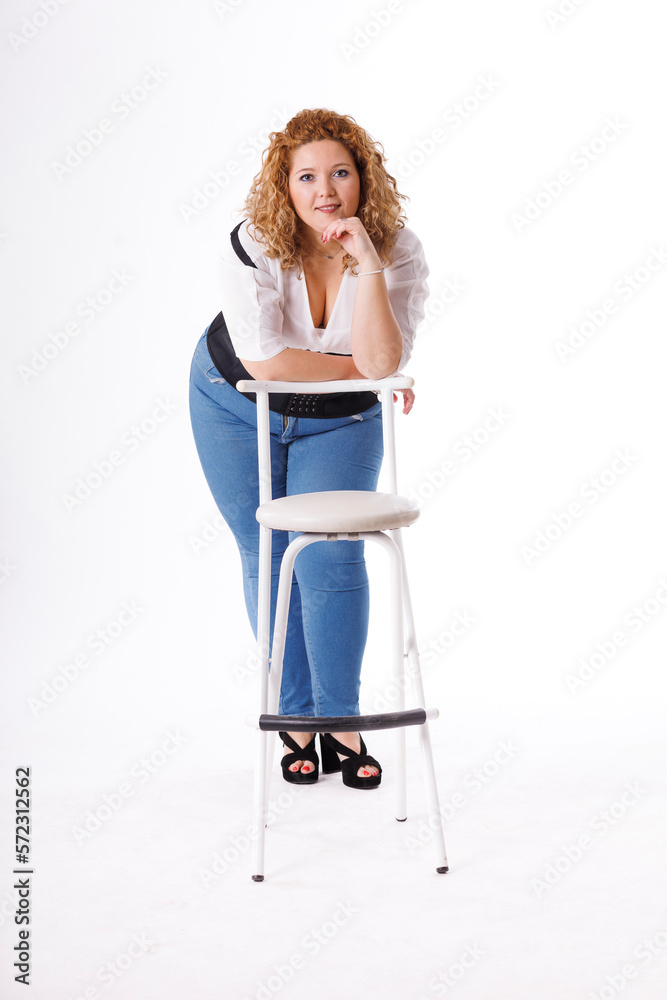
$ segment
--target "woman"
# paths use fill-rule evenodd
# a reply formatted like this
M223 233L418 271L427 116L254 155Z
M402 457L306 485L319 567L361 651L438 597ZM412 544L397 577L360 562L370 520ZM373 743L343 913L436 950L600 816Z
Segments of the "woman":
M242 378L296 381L387 377L408 362L416 329L424 314L428 271L419 239L406 227L395 180L385 170L382 149L352 118L324 110L304 110L290 120L283 132L273 133L245 205L245 219L233 231L224 261L224 308L198 341L192 364L190 403L193 431L202 467L218 507L236 538L242 561L246 607L256 636L259 532L255 514L258 496L255 394L241 394L234 386ZM361 665L367 635L369 596L362 541L307 546L296 558L280 697L280 715L357 716ZM273 497L330 490L376 490L382 456L381 406L374 392L270 396ZM382 767L369 755L359 733L321 734L323 771L343 770L343 782L355 788L375 787L380 783ZM318 780L319 764L313 733L280 733L286 748L281 767L286 781L309 783ZM273 629L280 559L290 539L286 532L273 532L271 629ZM410 411L415 395L404 391L404 414Z

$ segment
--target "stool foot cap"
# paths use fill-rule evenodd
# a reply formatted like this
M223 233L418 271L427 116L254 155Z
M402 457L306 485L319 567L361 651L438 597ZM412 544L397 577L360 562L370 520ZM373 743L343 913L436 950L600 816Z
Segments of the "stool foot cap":
M264 875L252 875L252 880L256 882L260 882L264 880Z
M407 819L407 817L401 817L403 818L396 817L397 822L405 822Z
M442 867L437 867L436 869L437 873L446 873L450 870L449 869L446 865Z

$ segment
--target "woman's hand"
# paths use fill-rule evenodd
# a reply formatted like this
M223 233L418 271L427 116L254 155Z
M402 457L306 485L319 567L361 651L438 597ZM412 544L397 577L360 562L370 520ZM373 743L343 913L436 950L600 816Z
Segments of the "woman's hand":
M415 399L415 395L412 389L407 389L405 390L400 390L404 400L403 414L408 414L411 410ZM395 392L392 399L396 402L398 398Z
M322 234L321 239L324 244L328 243L331 239L335 239L343 248L348 253L366 266L381 267L380 260L371 240L360 219L356 217L338 219L327 225Z

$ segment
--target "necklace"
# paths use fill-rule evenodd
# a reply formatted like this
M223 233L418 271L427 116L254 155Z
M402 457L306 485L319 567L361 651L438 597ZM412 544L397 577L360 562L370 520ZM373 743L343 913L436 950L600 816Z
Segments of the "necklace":
M312 247L317 253L326 257L329 259L334 259L335 256L343 249L340 245L338 250L333 254L329 254L324 251L320 250L316 247Z

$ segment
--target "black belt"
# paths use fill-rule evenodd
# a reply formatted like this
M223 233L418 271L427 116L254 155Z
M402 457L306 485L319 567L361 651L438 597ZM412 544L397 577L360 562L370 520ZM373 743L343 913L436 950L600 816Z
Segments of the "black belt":
M378 402L377 393L370 391L361 392L304 394L273 393L269 395L269 409L287 416L317 418L345 417L365 411ZM222 312L220 312L211 323L207 335L207 346L211 359L223 378L235 388L237 382L243 379L252 380L252 376L243 366L235 353ZM240 393L253 402L256 402L256 393Z

